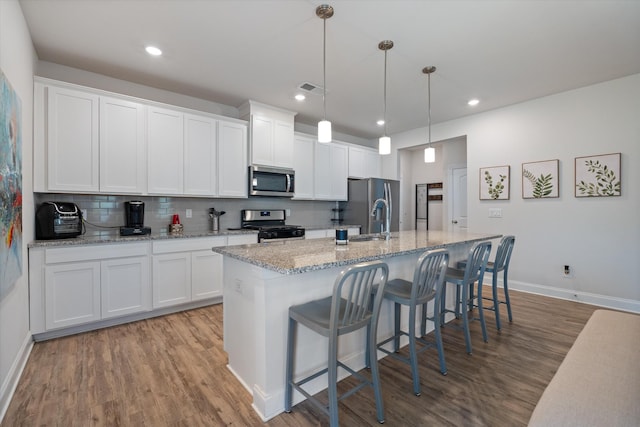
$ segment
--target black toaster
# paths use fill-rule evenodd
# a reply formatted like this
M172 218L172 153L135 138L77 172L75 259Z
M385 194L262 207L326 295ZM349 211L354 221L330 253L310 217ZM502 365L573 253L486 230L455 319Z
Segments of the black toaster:
M45 202L39 206L36 212L36 239L59 239L75 237L82 234L82 213L78 206L73 203L65 202Z

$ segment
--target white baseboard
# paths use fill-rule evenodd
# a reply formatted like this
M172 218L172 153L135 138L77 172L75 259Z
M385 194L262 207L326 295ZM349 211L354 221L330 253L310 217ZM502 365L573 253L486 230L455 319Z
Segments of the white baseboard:
M509 285L509 289L520 291L561 299L573 301L608 308L635 313L640 313L640 301L584 292L558 288L512 280L508 280ZM492 286L485 279L484 286ZM502 287L502 281L499 281L498 286Z
M26 336L14 361L9 371L7 376L0 389L0 422L2 421L10 403L30 354L33 347L33 340L30 331Z

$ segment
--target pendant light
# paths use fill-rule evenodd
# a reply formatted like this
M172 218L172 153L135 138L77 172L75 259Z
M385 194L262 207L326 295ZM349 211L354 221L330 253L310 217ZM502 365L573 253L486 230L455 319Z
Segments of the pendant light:
M435 149L431 145L431 109L430 86L430 78L432 73L436 71L436 66L428 66L423 68L422 72L428 76L428 147L424 151L424 163L435 163Z
M387 155L391 153L390 144L390 137L387 136L387 119L386 115L387 103L387 51L393 47L394 45L393 41L389 40L384 40L379 43L378 46L379 49L384 51L385 56L384 65L384 113L383 117L384 123L384 129L383 136L379 138L379 155Z
M326 119L326 20L334 15L334 8L326 4L316 7L316 15L323 20L323 120L318 122L318 142L323 143L327 143L331 142L332 138L331 122Z

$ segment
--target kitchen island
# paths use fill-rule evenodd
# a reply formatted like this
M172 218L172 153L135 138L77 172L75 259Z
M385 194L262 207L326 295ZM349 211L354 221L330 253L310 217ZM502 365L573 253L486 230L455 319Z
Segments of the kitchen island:
M335 279L343 268L356 263L378 260L383 260L389 265L390 277L412 280L416 260L426 250L446 248L450 251L450 266L458 260L466 259L469 249L475 242L500 238L499 234L475 234L464 232L421 231L403 231L392 233L391 240L369 240L367 236L356 236L346 245L336 245L333 238L256 244L212 249L224 256L224 287L223 296L224 318L224 347L229 359L228 367L253 396L253 407L265 421L284 411L285 367L288 309L292 305L300 304L331 295ZM296 345L296 376L302 376L327 362L327 342L311 331L299 327ZM340 337L340 359L356 370L364 368L364 330ZM384 301L378 331L379 340L392 335L392 303ZM322 376L308 384L313 394L326 388L326 378ZM294 394L294 404L304 399L301 394Z

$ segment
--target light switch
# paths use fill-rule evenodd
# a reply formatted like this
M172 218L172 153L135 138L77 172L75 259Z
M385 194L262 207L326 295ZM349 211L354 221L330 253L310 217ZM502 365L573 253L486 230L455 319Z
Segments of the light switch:
M192 209L186 209L186 218L192 218Z
M502 209L498 208L493 208L489 209L489 217L492 218L501 218L502 216Z

